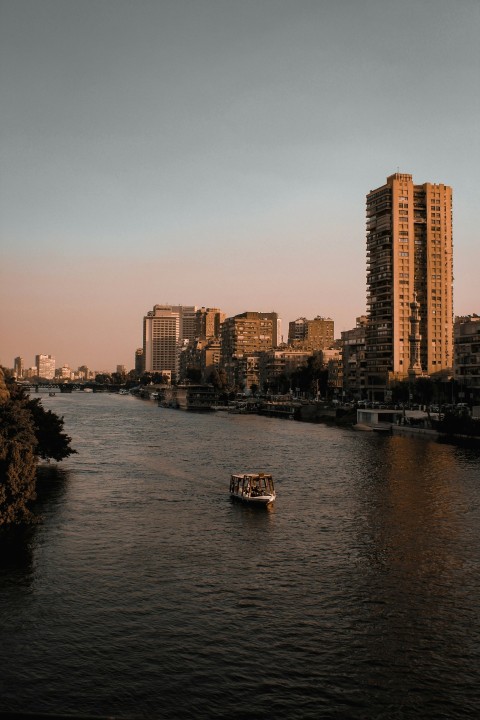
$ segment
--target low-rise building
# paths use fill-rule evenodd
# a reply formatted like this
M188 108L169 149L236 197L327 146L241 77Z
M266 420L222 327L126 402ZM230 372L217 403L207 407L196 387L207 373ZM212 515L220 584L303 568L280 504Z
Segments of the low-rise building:
M318 350L330 347L334 342L334 321L330 318L326 318L319 316L310 321L303 317L289 323L288 344L295 347L308 348L314 350Z
M341 332L343 375L343 391L345 397L353 399L360 399L366 397L366 364L365 351L366 335L367 317L364 315L357 317L355 328Z
M480 397L480 317L477 313L469 316L457 317L454 324L454 377L459 385L459 392L462 393L461 397L467 393L474 400Z
M259 365L259 384L261 389L265 390L270 387L274 387L278 378L283 375L288 376L300 368L306 365L309 357L313 354L313 350L305 350L284 346L260 354Z

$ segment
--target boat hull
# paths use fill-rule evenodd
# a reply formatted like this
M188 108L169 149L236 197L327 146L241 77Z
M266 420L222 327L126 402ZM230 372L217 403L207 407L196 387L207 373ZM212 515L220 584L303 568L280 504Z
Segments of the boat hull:
M231 493L230 496L232 500L240 502L244 504L255 506L266 506L271 504L276 500L275 496L269 496L249 497L237 495L235 493Z

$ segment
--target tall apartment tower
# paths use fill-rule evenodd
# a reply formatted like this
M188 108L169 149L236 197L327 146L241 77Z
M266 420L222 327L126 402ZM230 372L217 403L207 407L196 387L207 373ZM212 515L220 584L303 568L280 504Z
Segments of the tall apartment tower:
M366 388L370 399L383 399L390 381L406 378L413 363L420 366L422 375L430 375L453 366L453 251L452 228L452 189L447 185L426 183L415 185L410 174L396 173L387 178L386 183L367 194L367 301L368 323L366 330ZM411 342L412 304L415 303L416 343ZM420 357L411 358L412 347Z
M50 355L40 354L35 356L36 373L39 378L48 379L53 379L55 375L55 358Z
M221 325L225 319L226 315L217 308L208 308L202 307L197 310L196 315L196 337L202 339L211 340L219 337Z

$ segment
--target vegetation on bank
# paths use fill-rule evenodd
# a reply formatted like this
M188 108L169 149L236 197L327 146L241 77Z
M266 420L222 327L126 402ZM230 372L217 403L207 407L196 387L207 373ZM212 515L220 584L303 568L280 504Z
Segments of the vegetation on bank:
M60 461L76 452L71 446L71 438L63 432L64 420L51 411L43 409L40 399L31 399L20 386L6 380L3 370L0 367L0 527L5 527L32 523L37 520L30 507L36 496L36 478L39 459Z

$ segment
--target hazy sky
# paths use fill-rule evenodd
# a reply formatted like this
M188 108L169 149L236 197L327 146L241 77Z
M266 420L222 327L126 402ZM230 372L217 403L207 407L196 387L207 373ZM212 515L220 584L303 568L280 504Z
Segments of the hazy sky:
M53 354L59 364L114 370L117 364L133 367L135 349L142 345L142 318L157 302L218 307L230 316L247 310L278 311L286 337L290 319L328 315L335 320L335 334L355 326L355 317L365 312L366 278L365 237L365 195L398 169L413 175L414 182L441 182L454 187L455 314L480 312L479 171L480 149L480 0L70 0L0 0L0 243L0 363L12 368L16 354L30 367L37 353Z

